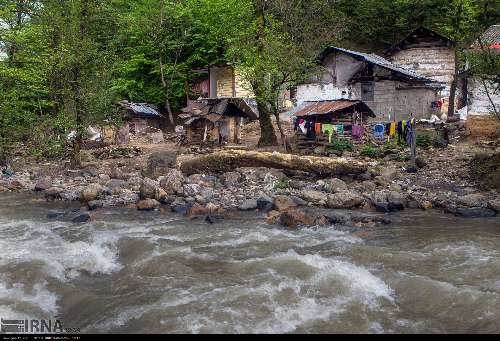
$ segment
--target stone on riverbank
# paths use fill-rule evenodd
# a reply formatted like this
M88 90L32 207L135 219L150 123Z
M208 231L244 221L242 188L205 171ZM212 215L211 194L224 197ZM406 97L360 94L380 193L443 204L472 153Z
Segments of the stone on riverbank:
M469 218L483 218L494 217L496 216L496 212L490 209L486 208L475 207L473 208L457 208L455 211L455 215L462 217Z
M137 209L140 211L152 211L160 207L160 203L154 199L147 198L149 199L140 200L137 204Z
M349 209L362 205L365 199L360 195L354 192L346 190L334 194L328 195L327 200L327 206L330 208L338 209L342 208Z
M94 201L100 199L104 196L104 187L99 184L95 183L89 185L83 190L81 194L81 198L83 202L87 202Z
M315 217L312 215L305 212L301 210L290 210L282 213L279 218L279 223L283 226L294 229L302 225L307 226L312 226L315 222Z
M251 200L246 200L239 206L238 207L239 210L244 211L254 210L258 208L258 205L257 200L253 199L249 199Z
M274 202L274 206L276 210L281 212L286 211L291 209L295 209L298 205L296 204L292 198L285 196L280 195L282 196L279 196L275 197Z
M51 180L48 178L41 178L43 179L39 179L36 183L34 189L35 192L40 192L45 191L51 187Z
M158 182L149 178L144 178L142 181L139 191L140 198L143 199L154 199L156 198L157 190L160 186Z

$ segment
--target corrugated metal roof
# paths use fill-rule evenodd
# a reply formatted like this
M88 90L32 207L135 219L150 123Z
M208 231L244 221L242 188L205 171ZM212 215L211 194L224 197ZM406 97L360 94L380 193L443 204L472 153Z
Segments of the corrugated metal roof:
M125 108L133 111L135 115L142 117L149 118L159 117L160 118L164 118L164 117L155 106L147 103L136 103L125 101L123 101L119 103L121 106Z
M308 102L304 102L300 107L295 110L294 115L298 117L321 115L331 114L344 109L358 105L361 107L361 111L366 112L371 116L375 117L372 111L361 101L337 100L335 101L328 101Z
M488 47L491 47L495 45L499 45L500 43L500 25L491 25L481 36L481 40L484 45ZM479 42L476 42L475 46L479 46Z
M398 73L403 75L411 79L429 82L435 82L434 80L425 77L411 70L406 69L391 63L391 62L384 58L378 55L374 54L370 54L359 52L333 46L326 49L322 56L322 59L329 53L332 51L342 52L352 56L355 58L378 66Z

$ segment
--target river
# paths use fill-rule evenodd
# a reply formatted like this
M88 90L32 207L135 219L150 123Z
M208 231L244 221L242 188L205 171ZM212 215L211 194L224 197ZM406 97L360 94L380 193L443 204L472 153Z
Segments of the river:
M357 232L322 228L287 231L269 227L254 213L208 226L203 220L188 221L172 213L142 213L134 210L118 209L99 211L93 222L80 225L46 219L47 210L64 207L62 203L47 203L19 195L1 194L0 199L0 316L5 319L60 319L65 327L80 328L83 333L335 333L500 332L500 219L461 219L437 212L407 211L393 217L394 223L386 227Z

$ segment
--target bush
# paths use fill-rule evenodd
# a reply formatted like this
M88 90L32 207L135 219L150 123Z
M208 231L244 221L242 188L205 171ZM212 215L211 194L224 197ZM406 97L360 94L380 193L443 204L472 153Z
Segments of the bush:
M372 145L368 144L366 145L364 145L360 153L361 156L365 156L367 157L374 158L378 156L378 151L376 147Z
M417 134L416 143L417 148L428 149L434 144L432 136L428 133L421 133Z
M330 145L329 150L336 151L342 151L340 152L347 151L353 151L354 149L354 147L351 141L346 139L334 139L332 142L331 147Z
M274 189L276 190L281 189L283 190L288 188L289 186L289 180L287 179L281 179L283 180L279 180L274 183Z

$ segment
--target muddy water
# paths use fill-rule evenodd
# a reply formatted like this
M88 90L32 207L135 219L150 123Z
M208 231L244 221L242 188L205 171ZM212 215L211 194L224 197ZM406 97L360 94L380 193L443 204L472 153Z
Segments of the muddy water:
M18 196L1 195L0 200L0 317L5 318L60 318L65 327L79 327L83 332L152 333L214 333L227 332L246 333L398 332L500 332L500 219L465 220L432 212L408 211L394 218L394 224L386 228L362 232L338 231L332 228L309 229L292 232L269 228L254 214L210 226L202 221L188 222L173 214L161 213L140 213L130 210L111 210L101 212L92 223L80 225L50 221L45 218L48 210L56 207Z

